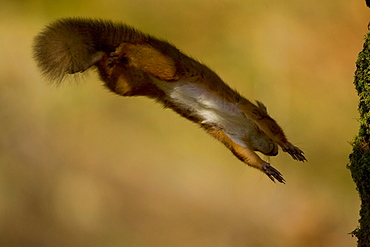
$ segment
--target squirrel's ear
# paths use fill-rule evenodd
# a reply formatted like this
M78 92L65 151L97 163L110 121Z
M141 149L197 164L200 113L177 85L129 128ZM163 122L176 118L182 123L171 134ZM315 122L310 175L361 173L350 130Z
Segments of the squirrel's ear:
M256 101L258 108L260 109L265 113L267 113L267 109L265 105L261 102L260 101Z

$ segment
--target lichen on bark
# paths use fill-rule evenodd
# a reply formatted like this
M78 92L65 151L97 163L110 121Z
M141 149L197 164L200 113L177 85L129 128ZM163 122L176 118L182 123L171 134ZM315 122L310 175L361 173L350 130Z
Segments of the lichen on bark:
M356 236L358 240L358 246L361 247L370 246L370 127L370 49L370 32L365 36L365 40L363 50L359 53L356 65L357 68L355 73L354 82L359 98L359 103L358 110L360 115L359 120L360 125L358 135L354 138L353 145L353 149L350 155L350 163L348 166L360 197L361 203L359 226L352 233L352 235Z

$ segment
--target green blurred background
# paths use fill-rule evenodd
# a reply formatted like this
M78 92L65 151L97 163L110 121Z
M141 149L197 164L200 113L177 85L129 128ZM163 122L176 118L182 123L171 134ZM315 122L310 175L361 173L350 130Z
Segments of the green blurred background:
M359 199L346 164L351 150L350 142L357 132L357 96L352 84L357 54L361 50L370 15L363 0L304 1L300 0L183 0L60 0L54 1L0 0L0 246L125 246L129 247L174 246L275 246L279 247L314 246L356 246L356 239L349 234L358 224ZM285 152L268 160L282 172L287 181L286 185L273 183L259 171L245 166L226 149L193 124L148 99L118 97L105 90L94 71L75 83L73 79L59 87L48 84L36 68L31 49L34 36L46 25L57 18L72 16L102 18L125 22L143 31L168 40L186 53L200 60L216 71L227 82L248 98L261 100L284 129L290 140L304 150L309 162L304 164L293 161Z

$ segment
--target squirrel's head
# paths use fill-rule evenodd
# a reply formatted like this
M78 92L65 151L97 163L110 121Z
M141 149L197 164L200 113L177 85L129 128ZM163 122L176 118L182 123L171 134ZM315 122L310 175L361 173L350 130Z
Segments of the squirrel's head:
M249 138L249 143L253 149L254 151L258 151L266 155L271 156L276 156L278 153L278 145L271 140L257 125L255 125L251 134ZM267 114L267 109L265 105L259 101L256 101L257 105L258 108L262 111Z
M278 145L271 140L265 133L256 126L256 128L252 135L249 138L249 143L251 147L254 151L258 151L268 156L276 156L278 153Z

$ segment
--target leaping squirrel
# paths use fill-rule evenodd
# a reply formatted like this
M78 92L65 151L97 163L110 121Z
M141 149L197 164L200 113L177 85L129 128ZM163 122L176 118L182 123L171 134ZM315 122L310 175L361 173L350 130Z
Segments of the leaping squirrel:
M289 142L283 132L282 128L268 114L264 105L258 101L254 104L224 83L216 73L201 63L180 52L177 48L167 42L141 32L127 25L109 21L78 18L64 18L52 23L36 36L33 48L36 61L43 74L50 80L60 83L66 75L83 72L91 67L97 68L101 79L110 90L122 96L145 96L152 98L202 127L205 131L223 143L238 159L247 164L262 171L273 181L286 182L281 173L259 157L254 151L258 151L269 156L274 156L278 154L278 145L294 159L300 161L306 161L304 154L300 149Z

